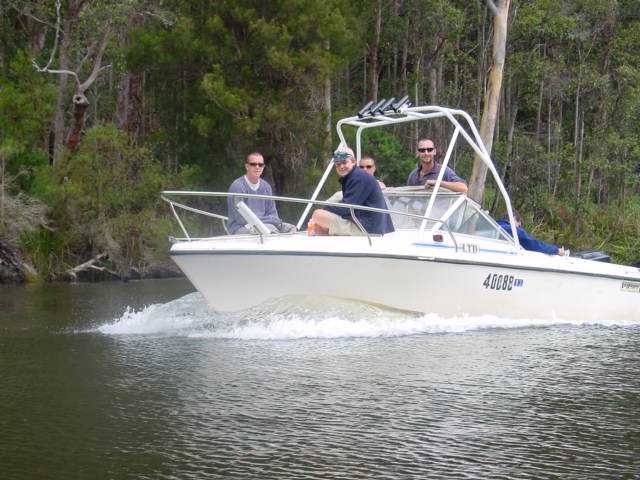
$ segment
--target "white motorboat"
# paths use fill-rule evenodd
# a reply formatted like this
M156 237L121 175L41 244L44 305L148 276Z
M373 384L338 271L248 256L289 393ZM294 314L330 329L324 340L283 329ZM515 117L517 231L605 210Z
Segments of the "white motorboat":
M491 315L513 319L604 320L640 320L640 268L566 256L550 255L523 250L513 227L510 236L475 202L464 194L451 192L440 187L444 171L444 167L431 191L418 186L384 189L388 210L346 205L353 212L357 209L391 213L395 231L384 235L342 236L309 236L303 231L292 234L271 234L249 210L244 217L258 231L256 235L221 235L203 238L190 236L177 209L224 221L225 215L187 205L196 197L234 197L235 205L243 206L240 196L223 192L165 191L163 197L169 204L185 236L175 239L169 254L214 310L227 311L245 309L274 298L296 296L322 296L343 298L403 310L437 314L444 317ZM340 120L336 127L342 146L347 144L343 130L345 126L355 127L356 158L361 158L361 134L366 129L409 122L446 119L454 129L442 164L448 165L457 142L467 144L487 165L504 200L511 224L515 225L510 199L469 115L463 111L434 106L411 107L404 99L396 103L383 102L365 107L355 116ZM267 197L305 207L297 225L300 230L308 218L311 208L329 204L316 199L333 167L330 162L311 198Z

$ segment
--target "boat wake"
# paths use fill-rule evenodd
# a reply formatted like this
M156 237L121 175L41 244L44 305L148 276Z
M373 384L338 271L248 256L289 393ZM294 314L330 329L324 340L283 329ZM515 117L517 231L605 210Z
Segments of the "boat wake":
M209 309L203 297L197 292L164 304L153 304L137 312L129 308L119 317L95 330L110 335L144 334L250 340L278 340L312 338L393 337L419 334L454 333L478 330L504 328L541 327L563 324L578 325L626 326L640 325L640 322L600 321L596 322L564 321L553 319L506 319L493 316L443 318L434 314L423 315L386 309L356 302L330 298L293 297L280 299L240 312L228 313L216 312Z

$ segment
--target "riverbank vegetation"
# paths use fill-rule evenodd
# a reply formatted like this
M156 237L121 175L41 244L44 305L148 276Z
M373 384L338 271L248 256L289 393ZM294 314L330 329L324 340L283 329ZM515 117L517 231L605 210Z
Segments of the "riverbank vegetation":
M68 269L104 254L101 268L122 277L160 273L168 268L166 235L177 231L159 197L160 189L199 188L223 191L242 171L243 157L251 150L263 151L268 166L265 175L279 195L309 195L337 142L332 130L336 120L357 111L367 100L409 94L414 104L438 104L464 109L480 124L492 67L493 7L501 2L450 0L271 0L170 0L161 2L100 0L6 0L0 10L0 237L45 279L63 278ZM576 250L594 248L611 253L615 261L626 263L640 259L640 12L636 0L514 0L510 1L505 60L492 147L494 160L531 233ZM443 126L427 131L400 129L367 136L367 152L375 156L386 185L402 185L414 163L412 150L418 135L430 135L443 152L447 134ZM472 159L461 158L455 169L470 179ZM482 203L499 216L489 184Z

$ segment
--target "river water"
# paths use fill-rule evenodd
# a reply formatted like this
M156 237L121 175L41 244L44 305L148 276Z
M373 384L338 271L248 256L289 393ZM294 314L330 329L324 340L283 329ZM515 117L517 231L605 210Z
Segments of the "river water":
M640 314L637 322L562 323L548 319L524 321L499 320L489 317L448 319L381 310L367 305L318 299L284 299L234 315L212 312L184 279L133 282L0 288L0 479L192 479L215 478L264 479L550 478L575 479L595 478L640 479Z

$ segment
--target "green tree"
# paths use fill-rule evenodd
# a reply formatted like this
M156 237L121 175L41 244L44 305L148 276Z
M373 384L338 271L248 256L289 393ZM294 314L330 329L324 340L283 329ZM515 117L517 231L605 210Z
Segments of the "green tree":
M47 163L47 122L52 110L51 103L53 96L53 89L33 71L27 53L23 50L18 50L8 62L7 69L0 70L0 234L5 227L6 197L9 193L17 193L21 190L29 191L32 183L34 168Z
M176 81L188 87L185 91L173 95L184 109L175 131L188 130L188 137L193 139L195 132L205 139L195 143L201 145L197 161L215 176L214 185L220 189L227 185L230 177L239 173L243 156L253 149L262 151L268 163L276 192L295 191L311 157L320 150L319 127L322 123L322 92L324 81L340 63L343 47L353 39L346 15L346 2L335 0L325 2L284 0L272 2L251 1L245 2L200 0L196 2L176 3L180 18L173 29L147 28L139 34L140 41L131 49L130 58L135 61L147 60L162 77L159 88L172 88ZM168 121L165 128L172 128Z

